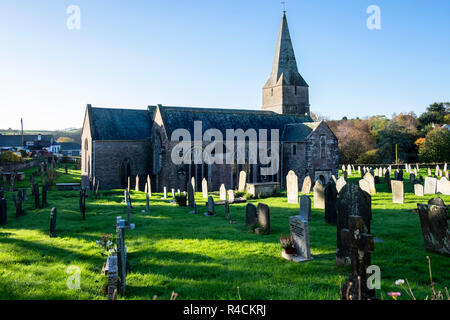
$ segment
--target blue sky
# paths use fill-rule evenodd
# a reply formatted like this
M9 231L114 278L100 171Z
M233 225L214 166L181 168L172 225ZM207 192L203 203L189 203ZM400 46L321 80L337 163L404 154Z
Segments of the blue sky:
M28 0L0 0L0 128L19 128L21 116L26 129L59 129L82 126L86 103L94 106L142 108L152 104L260 109L262 101L261 89L270 74L281 18L282 7L279 0L166 0L162 1L144 0L113 1L87 0ZM286 0L288 22L300 72L310 86L311 110L332 119L381 114L390 116L394 113L413 111L420 115L434 101L450 101L450 0L417 1L407 0L313 0ZM381 30L370 30L366 27L367 7L374 4L381 8ZM65 26L69 16L66 11L69 5L79 5L81 12L81 30L70 30Z

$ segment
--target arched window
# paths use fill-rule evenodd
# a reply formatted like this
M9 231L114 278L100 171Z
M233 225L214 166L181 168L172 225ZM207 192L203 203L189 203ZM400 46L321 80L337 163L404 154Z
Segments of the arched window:
M326 157L326 138L325 136L321 136L320 139L320 151L321 159L325 159Z
M292 146L292 155L294 155L294 157L297 153L297 146L298 145L294 144Z

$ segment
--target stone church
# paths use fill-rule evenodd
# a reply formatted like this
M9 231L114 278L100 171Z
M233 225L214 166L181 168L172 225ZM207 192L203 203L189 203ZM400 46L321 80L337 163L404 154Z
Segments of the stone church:
M240 170L247 171L247 183L270 182L279 182L284 189L287 172L291 169L298 175L300 186L307 175L314 181L318 179L325 183L338 172L338 140L325 122L314 122L310 115L309 86L299 73L285 13L283 15L271 74L263 88L263 101L262 110L249 110L210 108L178 107L160 105L150 106L143 110L108 108L100 108L87 105L82 134L82 176L84 185L95 179L99 181L101 189L126 188L130 176L131 188L135 188L136 174L140 177L141 191L145 183L147 174L151 177L152 191L161 192L164 187L186 190L186 186L191 177L195 178L195 190L201 190L201 182L203 178L207 179L210 191L218 190L223 182L227 189L236 189ZM262 164L248 162L249 153L246 145L246 161L222 164L193 161L193 151L186 163L176 164L171 159L172 150L178 143L170 139L175 130L184 128L194 137L194 121L201 121L203 133L210 128L219 130L224 136L227 129L257 130L264 129L279 129L278 170L271 175L261 175Z

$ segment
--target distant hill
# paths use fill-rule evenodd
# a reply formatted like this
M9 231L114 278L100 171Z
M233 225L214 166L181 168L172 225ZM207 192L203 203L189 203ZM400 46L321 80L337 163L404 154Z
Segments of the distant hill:
M52 131L46 130L24 130L24 134L27 135L41 134L46 135L53 135L56 141L57 140L62 137L65 137L73 139L73 142L80 144L81 144L81 128L68 128L70 129L56 130ZM0 134L5 135L21 135L21 130L6 129L0 129Z

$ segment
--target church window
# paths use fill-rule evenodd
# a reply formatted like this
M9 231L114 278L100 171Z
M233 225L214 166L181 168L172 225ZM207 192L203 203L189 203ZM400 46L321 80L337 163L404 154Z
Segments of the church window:
M321 136L320 139L320 153L321 159L325 159L326 157L326 138L325 136Z
M297 95L297 86L295 86L294 89L294 94Z
M294 157L297 153L297 145L293 144L292 147L292 155L294 155Z

